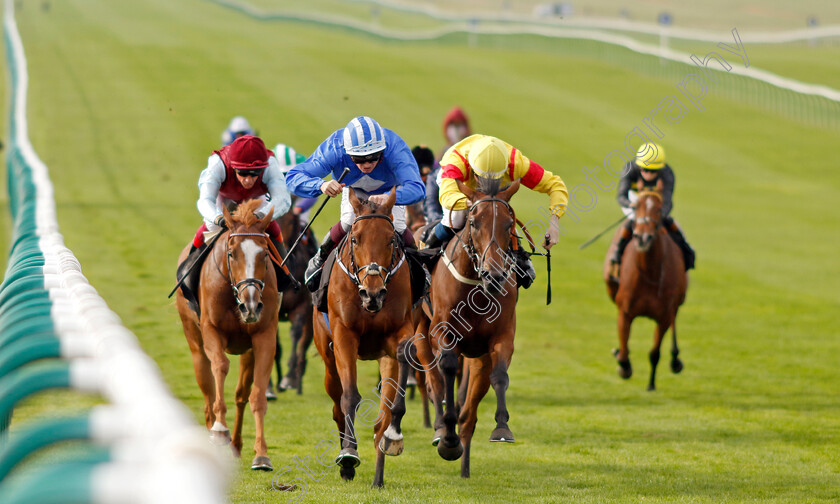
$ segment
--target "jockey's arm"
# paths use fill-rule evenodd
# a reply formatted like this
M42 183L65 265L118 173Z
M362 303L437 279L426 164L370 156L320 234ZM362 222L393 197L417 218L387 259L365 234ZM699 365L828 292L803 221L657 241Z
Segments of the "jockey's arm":
M198 183L199 191L199 197L197 201L197 208L205 222L212 223L220 215L222 215L221 209L217 208L216 204L220 188L225 178L225 167L220 157L213 153L208 159L208 165L200 174Z
M513 180L520 179L522 184L535 191L549 195L549 211L551 218L548 224L548 235L543 245L548 249L558 243L560 231L559 220L564 214L567 207L569 198L567 187L561 178L532 161L516 150L514 157Z
M407 144L396 135L390 135L386 133L389 143L385 153L386 158L391 166L395 176L397 188L396 195L396 205L409 205L424 200L426 193L426 188L420 176L416 160Z
M668 217L673 207L673 193L675 185L675 176L673 171L666 164L666 166L661 175L663 183L663 205L661 211L662 218Z
M264 171L262 180L266 185L268 189L269 200L256 211L258 215L265 216L273 207L273 215L272 220L287 213L291 205L291 197L286 185L285 178L280 169L279 164L276 158L272 156L269 159L268 167Z
M630 162L624 168L625 174L620 179L617 188L617 201L620 206L624 208L631 208L632 204L629 198L629 192L633 184L638 178L638 169L634 167Z
M331 167L341 165L340 161L331 145L332 135L320 145L307 160L292 167L286 176L287 189L297 196L309 198L317 198L322 195L321 187L326 177L331 173Z

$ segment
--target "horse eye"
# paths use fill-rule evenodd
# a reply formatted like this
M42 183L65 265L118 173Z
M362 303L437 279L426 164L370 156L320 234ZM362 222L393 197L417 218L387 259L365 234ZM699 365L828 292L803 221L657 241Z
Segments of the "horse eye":
M357 241L355 237L351 237L351 243L353 244L357 244Z

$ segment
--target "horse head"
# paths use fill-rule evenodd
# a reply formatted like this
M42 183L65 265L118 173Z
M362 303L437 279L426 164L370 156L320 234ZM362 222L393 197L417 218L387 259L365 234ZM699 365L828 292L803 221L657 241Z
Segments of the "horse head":
M633 234L638 250L643 253L647 251L655 239L661 225L662 219L661 211L663 203L663 195L662 197L663 184L660 178L654 189L645 189L640 187L634 213L634 225Z
M468 221L464 233L465 250L470 257L473 267L481 279L484 290L489 294L495 295L501 291L511 272L510 264L514 261L508 254L512 247L512 235L515 222L515 214L509 203L510 199L520 189L520 180L518 179L505 189L501 190L501 180L477 177L478 185L477 189L472 189L460 181L456 181L460 191L468 197Z
M256 216L255 212L263 202L259 200L250 200L241 204L232 214L224 207L223 212L229 232L225 246L225 252L228 275L240 318L245 323L254 323L259 321L263 307L262 296L265 285L274 274L274 269L271 265L268 246L268 237L265 231L272 219L273 210L271 210L261 219ZM270 285L276 285L274 280Z
M381 205L359 199L351 187L349 194L349 199L356 216L348 236L349 246L351 278L357 285L363 308L374 314L383 308L389 280L398 266L401 239L396 233L390 214L396 201L396 188L392 189L386 202Z

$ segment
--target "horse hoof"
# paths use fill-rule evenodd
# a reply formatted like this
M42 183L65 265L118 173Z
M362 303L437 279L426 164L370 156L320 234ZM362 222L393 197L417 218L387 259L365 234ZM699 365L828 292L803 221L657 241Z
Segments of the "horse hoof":
M654 384L649 384L647 388L647 391L651 392L656 391L656 388Z
M292 380L287 377L283 377L281 381L278 386L278 391L279 389L282 393L283 392L287 390L295 389L296 387Z
M231 444L232 437L229 430L211 430L209 435L211 444L218 446L225 446Z
M514 437L512 433L508 428L504 427L497 427L491 434L490 438L490 442L501 442L514 443L515 441Z
M270 471L275 470L268 456L257 456L252 461L251 470Z
M265 394L267 401L275 401L277 400L277 396L273 391L271 388L267 388Z
M359 466L361 462L361 460L356 450L351 448L346 448L341 450L339 454L336 458L336 464L341 466L343 468L355 468Z
M633 372L631 364L629 360L625 361L619 361L618 363L619 365L617 369L618 375L625 380L630 378Z
M355 467L340 467L340 475L343 481L352 481L355 476Z
M403 436L401 433L397 433L390 425L379 442L379 450L386 455L393 456L397 456L401 454L404 448Z
M459 459L463 453L463 447L461 443L459 438L456 437L457 440L455 444L448 446L445 439L437 445L437 450L440 456L445 460L449 461L453 461Z
M432 446L438 446L439 443L441 439L445 434L445 429L446 428L442 427L435 431L434 436L433 434Z
M611 355L616 359L619 353L619 349L617 348L613 348L611 351Z
M683 369L683 365L682 361L678 358L674 358L673 360L672 358L670 365L671 369L674 374L679 374Z

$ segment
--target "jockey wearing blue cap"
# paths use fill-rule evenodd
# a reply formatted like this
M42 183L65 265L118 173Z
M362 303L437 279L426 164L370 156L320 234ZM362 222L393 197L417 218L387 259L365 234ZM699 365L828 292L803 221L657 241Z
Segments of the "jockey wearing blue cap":
M354 188L358 198L368 200L375 204L385 204L392 188L396 187L396 204L393 208L392 215L396 231L402 235L406 246L414 247L413 235L406 228L406 215L405 206L421 201L425 196L425 187L419 173L419 169L410 149L404 140L391 130L385 129L370 117L360 116L351 120L346 127L333 132L307 160L294 166L287 175L287 186L293 194L303 197L317 197L323 194L333 197L342 194L340 222L334 225L323 241L318 252L311 260L305 273L305 281L312 291L317 286L322 265L330 252L341 240L351 228L355 215L348 196L350 187ZM351 169L340 185L337 180L345 168ZM322 180L330 173L334 180L326 181Z

